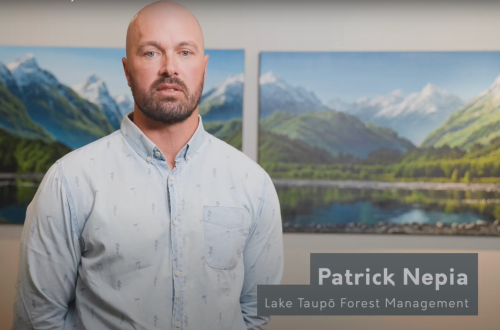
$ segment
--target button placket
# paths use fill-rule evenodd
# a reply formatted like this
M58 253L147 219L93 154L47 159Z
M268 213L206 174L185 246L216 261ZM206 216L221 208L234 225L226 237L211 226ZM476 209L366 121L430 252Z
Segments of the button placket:
M178 166L175 166L168 177L167 187L169 191L171 212L172 225L171 229L173 253L174 257L172 266L174 270L174 277L173 282L174 288L174 302L173 319L178 320L182 318L183 308L182 309L183 301L182 274L182 261L181 259L182 253L179 253L179 243L181 240L181 228L179 228L179 223L178 219L180 216L178 213L177 196L174 182L175 178L174 173ZM179 320L174 324L178 329L181 324Z

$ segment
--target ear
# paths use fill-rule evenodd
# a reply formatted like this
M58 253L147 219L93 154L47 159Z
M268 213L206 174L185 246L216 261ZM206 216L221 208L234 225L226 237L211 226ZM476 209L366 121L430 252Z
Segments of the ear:
M206 78L207 67L208 65L209 55L205 55L205 63L204 78L204 82Z
M130 87L129 72L127 69L127 60L124 56L122 59L122 63L124 71L127 81L129 87Z

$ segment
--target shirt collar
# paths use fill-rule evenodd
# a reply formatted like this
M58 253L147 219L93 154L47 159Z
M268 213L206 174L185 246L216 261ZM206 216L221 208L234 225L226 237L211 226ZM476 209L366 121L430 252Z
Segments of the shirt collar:
M133 121L133 111L124 116L122 121L120 130L125 139L141 157L149 163L152 159L162 160L165 161L163 154L155 144L137 127ZM206 133L204 129L201 116L198 114L199 121L198 122L198 127L193 135L187 143L177 154L175 158L176 161L180 159L189 160L201 145L206 137Z

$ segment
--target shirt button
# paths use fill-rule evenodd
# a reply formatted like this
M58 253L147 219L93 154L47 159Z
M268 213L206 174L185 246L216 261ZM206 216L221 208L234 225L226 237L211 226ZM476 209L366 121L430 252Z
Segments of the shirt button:
M169 179L172 181L174 181L174 177L173 176L169 176Z
M186 160L189 161L190 160L190 156L188 155L187 154Z
M161 155L162 154L158 151L156 151L155 154L156 157L160 157Z
M177 321L176 320L175 325L178 329L179 328L181 324L179 323L181 322Z
M179 276L180 275L180 271L179 270L175 270L174 274L176 275L174 276Z
M173 223L174 226L177 226L178 225L178 221L176 220L174 220Z
M151 159L153 159L149 156L146 158L147 162L151 162Z

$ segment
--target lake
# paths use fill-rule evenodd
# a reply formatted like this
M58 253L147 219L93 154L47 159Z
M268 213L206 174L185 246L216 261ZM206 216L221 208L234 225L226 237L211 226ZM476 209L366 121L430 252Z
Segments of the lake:
M281 206L283 222L292 225L304 226L322 224L343 224L354 222L372 225L380 222L434 224L441 222L445 224L460 223L471 223L480 220L490 222L500 217L500 192L496 191L423 190L391 189L376 190L371 189L337 188L332 187L310 186L278 186L277 190Z
M7 180L0 180L0 223L23 224L25 219L26 209L33 198L40 182L39 180L25 179L11 179Z
M491 221L500 218L500 191L474 189L474 191L460 190L423 190L397 189L373 189L343 188L323 186L291 186L276 184L281 206L283 222L301 226L316 224L343 224L353 222L376 224L380 222L401 223L425 223L434 224L439 221L446 224L459 223L470 223L478 220ZM40 181L31 179L0 180L0 223L23 224L25 219L26 209L35 194Z

